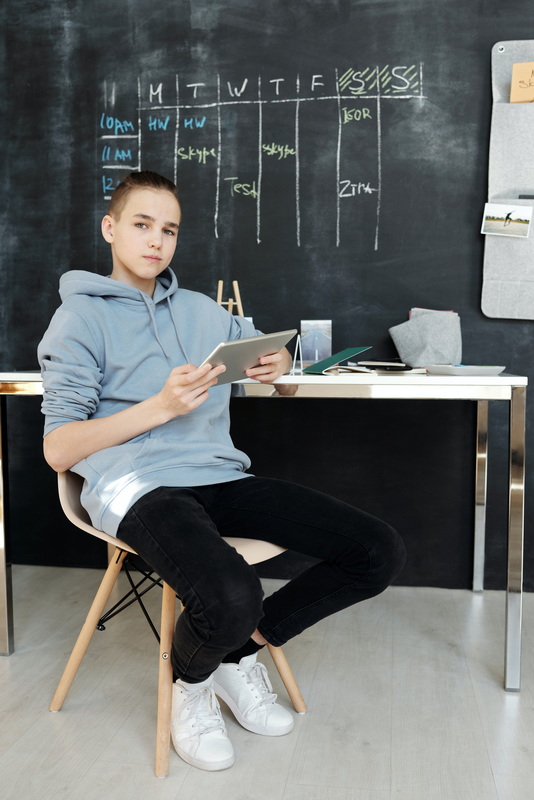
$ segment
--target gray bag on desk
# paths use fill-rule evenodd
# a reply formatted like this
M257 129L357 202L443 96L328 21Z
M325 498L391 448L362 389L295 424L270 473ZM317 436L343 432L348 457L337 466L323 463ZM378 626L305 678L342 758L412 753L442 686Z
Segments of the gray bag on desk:
M411 318L406 322L388 329L403 362L412 367L424 367L432 365L453 365L461 363L462 355L462 345L460 319L457 313L419 309L413 309Z

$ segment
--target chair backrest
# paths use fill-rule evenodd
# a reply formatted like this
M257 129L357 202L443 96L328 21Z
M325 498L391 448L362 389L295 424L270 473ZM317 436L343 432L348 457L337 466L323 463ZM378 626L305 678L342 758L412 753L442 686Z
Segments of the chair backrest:
M74 472L68 471L58 473L58 487L60 503L67 518L77 527L111 544L134 554L135 550L122 541L96 528L92 525L88 514L81 504L80 497L83 484L83 478ZM256 564L270 559L284 552L285 548L266 541L245 538L225 537L225 541L236 549L250 565Z
M96 528L92 525L88 514L81 504L80 497L83 484L83 478L74 472L67 470L68 471L58 473L58 489L60 502L62 509L69 521L77 527L106 542L134 554L136 551L128 545L120 540Z

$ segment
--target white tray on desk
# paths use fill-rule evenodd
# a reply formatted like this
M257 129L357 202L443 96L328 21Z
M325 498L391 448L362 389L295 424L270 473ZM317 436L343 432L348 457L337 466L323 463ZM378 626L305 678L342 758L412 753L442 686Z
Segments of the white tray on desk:
M433 365L427 367L428 374L453 376L460 375L477 376L482 376L499 375L504 372L505 368L504 366L458 365Z

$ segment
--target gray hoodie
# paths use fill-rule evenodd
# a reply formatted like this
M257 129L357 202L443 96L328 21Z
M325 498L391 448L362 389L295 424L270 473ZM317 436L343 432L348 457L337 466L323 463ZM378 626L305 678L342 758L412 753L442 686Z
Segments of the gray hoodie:
M67 422L108 416L152 396L161 390L172 368L188 363L199 365L219 342L258 334L249 321L231 314L205 295L179 288L173 271L167 268L158 279L153 297L116 280L80 270L67 272L60 280L61 304L37 349L44 382L43 412L45 416L44 435ZM245 454L234 447L230 437L229 400L232 386L227 384L211 388L207 401L188 415L180 416L120 445L99 450L73 467L85 480L82 501L96 527L114 536L126 511L143 495L160 486L194 486L215 484L246 477L250 462Z

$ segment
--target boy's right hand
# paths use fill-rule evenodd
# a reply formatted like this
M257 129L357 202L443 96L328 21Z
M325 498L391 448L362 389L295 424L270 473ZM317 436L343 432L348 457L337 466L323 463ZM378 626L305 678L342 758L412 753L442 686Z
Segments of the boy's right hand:
M168 415L168 419L187 414L198 407L208 399L208 390L217 383L218 376L224 372L226 368L223 364L213 368L209 363L201 367L189 364L173 368L162 389L157 396L159 403Z

